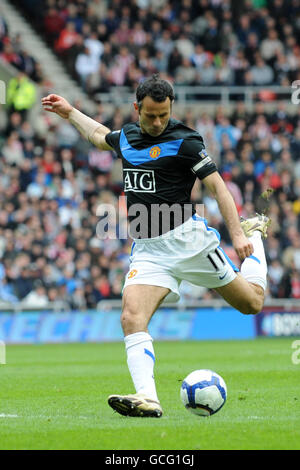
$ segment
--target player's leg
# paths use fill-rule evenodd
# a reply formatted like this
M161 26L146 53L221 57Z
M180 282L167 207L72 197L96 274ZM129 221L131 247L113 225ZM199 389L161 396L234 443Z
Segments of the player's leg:
M148 325L151 318L163 300L169 292L169 289L158 286L136 284L127 286L124 290L123 297L123 304L121 322L124 334L124 339L127 356L127 364L137 393L142 393L148 397L158 401L154 377L154 373L155 355L153 345L153 341L148 331Z
M235 279L229 283L224 286L220 287L214 289L232 306L244 314L256 314L260 312L263 306L264 300L264 289L259 285L248 282L239 272Z
M200 218L195 218L196 229L194 246L196 254L177 265L177 276L194 284L214 289L232 306L245 314L255 314L262 310L264 299L264 292L266 288L267 267L262 237L266 237L266 233L270 220L265 216L258 215L250 219L243 221L241 225L246 235L252 243L254 250L253 254L245 259L241 266L239 275L234 272L238 270L231 261L219 244L220 242L220 235L216 230L208 226L205 220ZM199 252L199 246L203 245L206 249Z
M148 416L161 417L162 411L157 395L154 376L155 355L151 337L148 331L148 326L150 319L166 296L170 291L168 288L157 286L138 284L134 284L125 287L123 295L123 305L122 309L121 322L124 334L124 339L127 356L127 364L137 393L134 395L111 395L108 401L111 407L120 413L129 416Z
M224 286L217 288L216 291L231 305L240 311L245 314L256 314L260 312L263 306L264 300L264 294L267 282L267 266L264 248L262 238L267 236L267 231L270 221L266 216L257 216L242 222L242 227L252 244L254 249L253 254L245 259L241 265L240 272L234 280Z
M128 335L133 334L140 331L147 332L150 319L166 296L170 291L170 289L159 286L139 284L134 284L130 285L127 285L124 290L122 300L122 309L121 322L125 338Z

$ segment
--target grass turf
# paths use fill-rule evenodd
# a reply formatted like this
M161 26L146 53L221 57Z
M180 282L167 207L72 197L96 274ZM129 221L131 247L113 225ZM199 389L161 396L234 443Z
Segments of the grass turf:
M239 449L300 449L300 365L292 364L292 338L271 338L246 341L166 342L155 342L156 362L155 369L158 393L165 413L161 419L129 418L115 413L107 404L107 396L112 393L133 393L133 387L127 368L123 344L87 344L7 346L7 365L0 365L0 449L67 449L148 450ZM180 382L187 374L198 368L209 368L219 373L225 379L228 390L228 401L217 414L208 418L196 417L184 409L179 397Z

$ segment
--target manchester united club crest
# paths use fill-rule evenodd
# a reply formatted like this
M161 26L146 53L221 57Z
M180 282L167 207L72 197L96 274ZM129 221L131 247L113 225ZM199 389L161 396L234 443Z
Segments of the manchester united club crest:
M131 270L128 274L128 279L130 279L134 277L137 273L137 271L138 270L135 269Z
M154 159L158 157L160 155L161 151L160 147L159 146L155 146L151 148L149 154L150 152L150 157Z

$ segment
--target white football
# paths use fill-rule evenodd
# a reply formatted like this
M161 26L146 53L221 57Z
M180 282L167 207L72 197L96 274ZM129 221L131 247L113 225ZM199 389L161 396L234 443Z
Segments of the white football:
M183 380L180 391L180 397L186 409L199 416L209 416L215 413L221 409L225 402L227 397L227 388L224 380L220 375L213 371L206 369L200 369L192 372Z

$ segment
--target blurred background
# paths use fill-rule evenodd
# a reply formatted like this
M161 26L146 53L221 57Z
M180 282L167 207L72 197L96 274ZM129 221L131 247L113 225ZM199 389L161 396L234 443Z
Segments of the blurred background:
M113 130L120 129L124 123L138 120L132 105L136 85L156 71L175 86L176 97L174 116L199 132L234 198L240 215L246 218L259 209L259 194L269 187L275 189L269 210L272 223L265 246L269 268L266 304L275 306L266 317L263 335L275 331L270 325L270 313L299 311L300 285L300 107L292 98L293 83L300 79L300 9L298 0L126 0L2 0L0 8L0 76L6 90L0 109L0 304L3 313L24 311L81 312L119 309L124 276L128 269L131 240L99 239L96 234L97 208L101 203L113 203L118 211L118 198L122 193L122 175L120 163L113 152L98 150L82 139L68 122L42 110L40 98L51 92L63 95L76 107ZM235 263L240 265L215 202L203 189L200 182L196 182L192 194L193 202L205 205L205 218L221 233L223 248ZM177 309L208 307L225 308L218 296L212 291L182 282L182 298ZM251 335L261 327L262 320L251 320ZM292 334L300 332L298 315L295 329ZM6 331L2 320L2 334Z

